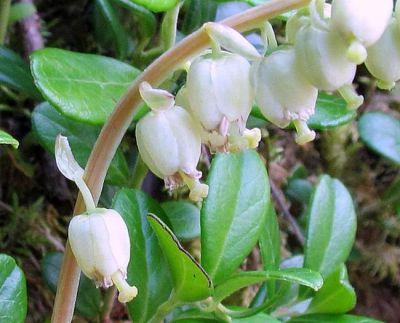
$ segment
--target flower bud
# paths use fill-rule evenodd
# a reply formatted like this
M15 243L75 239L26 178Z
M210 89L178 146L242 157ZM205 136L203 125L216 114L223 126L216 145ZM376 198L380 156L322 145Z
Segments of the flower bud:
M201 153L201 128L186 110L173 104L166 108L159 109L155 102L163 102L162 97L168 101L166 91L152 89L148 83L141 83L140 90L142 97L152 110L144 117L139 121L136 127L136 135L138 147L141 156L152 172L159 177L164 179L166 186L171 189L175 188L183 184L187 185L191 191L189 197L195 201L199 201L208 195L208 186L199 182L202 173L196 169ZM148 100L150 90L152 95L160 95L161 97L157 99L152 98L151 103ZM165 107L164 103L160 104Z
M199 57L192 63L187 76L186 91L188 105L187 107L204 128L205 132L203 139L210 147L212 151L240 150L240 149L253 147L258 145L257 138L261 136L258 130L254 130L254 138L244 137L245 126L252 107L253 99L253 94L250 83L250 65L247 60L237 54L233 54L226 52L221 52L217 55L209 54Z
M332 5L332 20L331 18L332 29L342 34L351 44L348 51L348 57L358 64L362 63L366 58L366 52L365 48L375 43L382 35L392 15L393 7L393 0L333 0Z
M398 23L394 18L381 38L375 44L368 48L368 56L366 63L367 68L374 77L378 79L377 84L379 88L388 90L393 88L395 84L400 78L400 31Z
M308 129L306 122L310 116L314 114L318 91L315 87L311 85L299 70L295 62L295 54L294 49L276 51L269 56L257 61L252 68L252 82L256 95L256 102L264 116L273 123L282 128L288 126L290 122L295 121L295 126L298 131L297 142L302 144L315 138L315 133Z
M107 288L115 284L119 292L118 300L123 303L128 302L137 296L137 288L133 286L129 286L126 280L127 268L130 258L130 241L128 231L125 223L119 213L111 209L102 209L98 208L87 213L73 217L69 226L68 233L70 246L79 266L82 270L84 274L95 281L96 285Z

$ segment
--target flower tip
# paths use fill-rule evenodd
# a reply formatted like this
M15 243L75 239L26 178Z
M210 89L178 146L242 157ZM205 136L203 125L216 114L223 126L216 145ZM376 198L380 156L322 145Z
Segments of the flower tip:
M388 90L388 91L392 90L395 86L395 82L390 82L389 80L389 82L381 80L377 80L377 82L376 84L379 89L384 90Z
M297 134L295 139L297 144L302 145L303 145L314 140L316 136L316 135L315 131L310 130L307 132L303 133L299 133Z
M362 64L367 58L367 51L365 47L359 42L357 41L353 41L355 42L352 42L347 51L347 58L352 62L358 65Z
M123 289L124 290L119 291L118 300L121 303L126 303L130 301L137 296L138 292L137 288L134 286L128 286Z
M347 102L347 108L350 110L357 110L364 102L364 97L361 95L359 95L355 97L354 100Z
M261 135L261 131L259 128L255 128L250 130L249 129L245 129L243 135L246 140L247 140L248 144L248 148L254 149L258 147L259 143L260 142L262 137Z
M203 198L207 197L209 189L208 185L198 182L196 182L192 188L190 190L189 199L195 202L199 202L203 200Z

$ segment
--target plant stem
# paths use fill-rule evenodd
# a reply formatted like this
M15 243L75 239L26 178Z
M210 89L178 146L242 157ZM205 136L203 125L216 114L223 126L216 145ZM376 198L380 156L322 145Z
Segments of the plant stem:
M172 72L180 67L187 61L203 51L209 44L209 38L202 28L186 38L151 64L133 83L117 105L102 130L92 151L85 170L85 181L92 193L96 204L100 196L106 173L117 148L129 126L136 110L141 101L139 90L139 84L145 80L155 87L162 83ZM72 319L80 273L70 248L67 245L62 267L53 312L52 323L69 323ZM264 4L229 18L220 22L241 32L249 31L256 28L269 19L282 13L308 5L310 0L272 0ZM79 195L75 207L74 214L78 214L85 210L81 195Z
M103 323L107 323L112 322L110 316L114 304L116 293L116 288L113 286L108 289L105 294L104 299L104 303L101 312L101 322Z
M175 297L174 291L172 291L172 292L169 299L158 307L157 311L154 316L150 319L148 323L159 323L163 322L164 318L172 311L172 309L178 305L176 300Z
M138 153L137 160L136 160L133 172L132 172L130 184L129 186L132 188L139 189L142 187L142 184L148 172L148 168L147 166L142 159L139 153L138 151Z
M8 25L11 0L0 0L0 45L3 45L5 40Z

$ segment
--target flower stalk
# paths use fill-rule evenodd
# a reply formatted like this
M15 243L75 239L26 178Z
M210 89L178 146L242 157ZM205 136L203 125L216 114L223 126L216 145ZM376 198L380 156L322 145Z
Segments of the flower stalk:
M84 179L92 193L94 201L97 205L101 193L106 173L113 157L122 139L130 124L136 110L141 101L138 85L145 81L155 87L159 85L170 76L172 72L184 65L187 61L200 53L209 46L210 42L209 38L203 29L199 29L173 48L162 55L147 68L133 83L117 105L104 126L96 142L86 166ZM80 274L79 270L68 242L67 244L59 280L52 318L52 323L68 323L72 321ZM264 4L224 20L222 23L241 32L245 32L262 26L267 20L285 12L303 7L309 4L310 0L273 0ZM85 206L81 195L79 195L74 210L74 214L80 214L85 211Z

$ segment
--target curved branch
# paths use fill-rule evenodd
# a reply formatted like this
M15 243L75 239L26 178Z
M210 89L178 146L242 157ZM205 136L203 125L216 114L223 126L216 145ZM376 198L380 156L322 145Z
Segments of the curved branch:
M107 171L115 152L131 122L135 111L141 101L139 90L139 84L144 81L149 82L152 86L157 87L182 65L192 58L200 53L209 46L209 38L202 28L187 37L176 46L162 55L149 66L133 83L117 105L104 126L98 138L88 161L85 172L85 180L92 193L94 199L97 204ZM52 318L52 323L69 323L72 319L79 279L80 270L78 269L70 248L67 244L59 281ZM306 6L311 0L273 0L220 22L241 32L245 32L260 27L267 20L290 10ZM75 206L74 215L84 212L84 205L81 195L79 195Z

